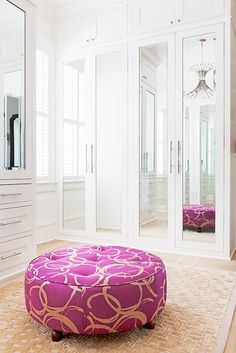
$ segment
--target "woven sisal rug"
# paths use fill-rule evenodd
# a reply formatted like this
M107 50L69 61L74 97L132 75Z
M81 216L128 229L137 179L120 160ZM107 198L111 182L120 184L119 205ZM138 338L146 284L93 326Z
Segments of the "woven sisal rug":
M156 330L136 329L127 333L105 335L107 336L87 336L69 335L58 343L52 343L51 338L51 331L31 320L26 313L24 304L23 281L22 277L4 287L0 288L0 353L7 353L223 353L235 305L235 295L236 273L226 271L206 270L195 268L167 266L168 282L168 299L166 308L157 321Z

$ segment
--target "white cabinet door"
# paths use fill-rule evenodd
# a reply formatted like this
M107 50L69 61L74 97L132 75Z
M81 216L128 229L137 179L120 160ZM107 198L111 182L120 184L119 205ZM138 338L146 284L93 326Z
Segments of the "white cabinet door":
M125 5L124 5L98 12L95 16L96 20L96 41L102 41L113 40L126 37L127 35L127 6Z
M94 16L90 15L86 16L82 16L62 22L58 24L58 41L59 49L75 48L75 47L87 45L91 43L95 40L96 34L96 24Z
M127 9L126 5L122 5L113 8L104 10L91 14L84 16L79 16L75 18L62 22L58 24L58 37L59 49L63 49L72 48L91 45L96 44L100 42L118 39L127 36Z
M224 0L178 0L177 5L178 6L176 14L177 18L177 22L185 23L193 21L203 20L205 19L224 15Z
M137 0L132 3L131 7L132 17L132 31L134 34L149 31L153 31L165 27L172 26L175 21L175 1L171 0Z

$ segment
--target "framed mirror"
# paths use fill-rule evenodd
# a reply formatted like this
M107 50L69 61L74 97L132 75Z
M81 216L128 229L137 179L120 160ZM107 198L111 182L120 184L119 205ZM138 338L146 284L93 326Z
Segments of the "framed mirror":
M0 152L0 170L14 170L25 169L26 165L25 160L25 12L7 0L0 0L0 5L1 9L0 16Z
M87 177L88 160L87 139L88 112L87 107L88 96L87 89L87 64L85 59L81 59L63 64L63 124L62 128L63 132L63 228L69 230L75 230L86 231L86 209Z
M184 168L183 189L183 241L194 241L208 243L214 243L216 239L215 235L216 215L216 91L217 87L216 80L216 33L213 32L187 38L183 40L183 69L184 75L183 79L184 85L183 106L184 110L183 123L183 164Z
M139 146L140 154L139 158L140 162L139 179L139 235L143 237L167 239L168 235L168 157L168 83L168 42L164 42L158 44L141 47L139 51L140 82L139 91L140 95L139 99L140 105L140 133Z

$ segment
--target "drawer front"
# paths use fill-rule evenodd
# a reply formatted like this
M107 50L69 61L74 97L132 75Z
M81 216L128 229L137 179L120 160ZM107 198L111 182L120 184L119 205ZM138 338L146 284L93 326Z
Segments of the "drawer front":
M21 238L16 240L10 241L5 242L1 244L0 255L0 271L4 271L5 270L19 265L28 262L31 257L31 256L33 249L33 240L31 236L23 238Z
M12 208L0 210L0 239L7 236L25 232L33 230L32 229L32 207L30 206L26 206L28 207L24 207Z
M31 201L32 199L33 193L33 189L32 184L28 184L22 185L24 184L20 185L0 185L0 205L5 205L13 203L24 202Z

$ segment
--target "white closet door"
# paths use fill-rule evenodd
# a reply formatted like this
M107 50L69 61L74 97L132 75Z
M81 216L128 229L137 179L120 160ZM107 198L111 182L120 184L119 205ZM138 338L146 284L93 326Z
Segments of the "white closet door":
M134 34L149 31L154 31L166 27L170 27L174 25L175 21L175 0L136 0L131 3L132 19L132 30Z
M131 81L132 102L130 116L129 130L131 155L129 163L130 182L129 187L129 192L130 207L132 211L132 226L129 234L136 244L149 248L168 249L174 240L175 204L175 175L174 156L175 134L174 98L175 92L173 83L175 78L175 48L174 35L138 41L133 44L133 60L132 65L133 69ZM152 70L143 70L147 67Z
M201 249L201 254L207 254L207 251L223 251L224 217L223 211L224 197L224 84L223 76L224 68L224 60L223 56L224 50L223 26L216 25L177 34L176 63L177 73L176 82L177 106L176 111L178 112L176 118L179 122L177 126L176 163L177 167L176 184L177 204L176 211L177 247L188 248L196 252Z
M223 0L177 0L176 3L177 9L176 11L177 21L182 23L186 23L194 21L197 21L224 15L224 11L225 1Z
M126 182L127 138L126 120L127 118L127 93L126 82L127 70L126 59L127 61L126 47L118 45L95 53L95 92L94 121L93 125L94 129L93 140L90 147L90 151L92 162L92 171L94 178L94 196L93 211L92 211L94 223L93 222L94 233L101 237L112 239L119 239L123 236L126 236L126 220L127 216L126 207Z

